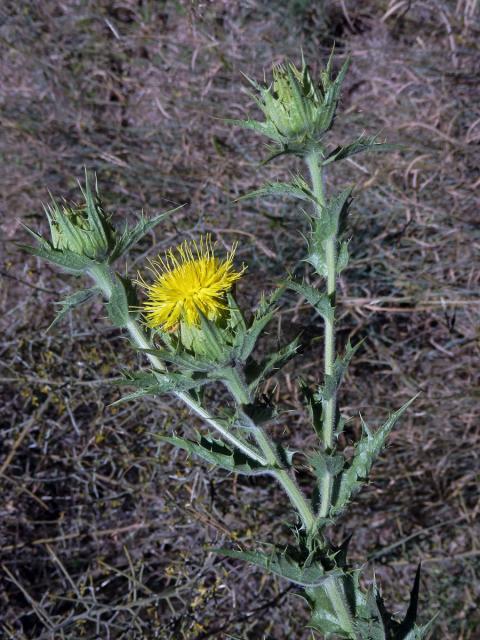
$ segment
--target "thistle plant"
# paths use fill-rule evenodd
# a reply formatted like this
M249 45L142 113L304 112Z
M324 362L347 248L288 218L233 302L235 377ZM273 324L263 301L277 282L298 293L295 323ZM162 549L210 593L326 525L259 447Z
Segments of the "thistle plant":
M182 244L149 261L142 273L133 279L120 275L113 264L173 210L119 232L105 213L97 189L87 177L83 193L85 203L81 207L54 203L45 208L51 231L49 240L30 230L38 243L23 248L76 276L89 279L91 286L78 290L63 301L56 319L94 296L103 298L110 321L128 334L133 347L144 354L149 368L126 372L122 382L134 389L120 401L136 400L147 395L171 395L185 404L203 421L204 431L189 439L166 433L159 436L163 441L230 473L271 476L286 494L293 510L289 544L280 546L270 539L248 549L216 549L222 555L247 561L294 584L310 609L310 628L326 637L365 640L418 640L426 638L432 623L418 627L416 620L420 573L418 569L405 616L399 621L386 609L376 583L366 589L361 567L352 567L347 558L348 540L335 544L330 530L368 478L373 463L385 445L391 430L414 399L394 411L379 428L371 430L362 419L362 435L349 458L338 448L338 439L345 425L336 399L345 371L360 345L347 344L343 353L336 353L336 313L337 278L348 262L347 216L352 199L351 186L335 194L327 193L325 175L327 166L363 151L388 148L374 137L360 136L349 144L334 147L329 140L348 63L333 77L333 54L316 83L303 59L301 69L290 63L273 68L273 82L267 86L250 80L264 120L230 121L270 138L269 160L290 153L303 159L306 171L287 182L272 182L243 197L284 195L306 201L310 211L298 214L309 223L304 260L322 285L318 287L287 274L272 294L262 296L253 315L246 314L237 303L233 287L243 278L250 277L246 266L237 264L234 246L226 256L220 256L210 235ZM312 384L298 380L316 440L315 448L301 451L314 479L308 495L297 485L293 450L272 438L272 421L282 421L281 409L262 393L266 381L298 354L299 337L262 357L257 356L257 342L276 314L287 289L302 297L323 321L324 367L322 379ZM213 384L224 385L229 398L220 409L213 407L205 388Z

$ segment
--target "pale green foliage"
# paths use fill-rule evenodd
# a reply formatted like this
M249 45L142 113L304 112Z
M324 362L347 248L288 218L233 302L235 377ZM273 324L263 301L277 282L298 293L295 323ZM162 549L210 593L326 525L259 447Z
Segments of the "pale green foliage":
M339 479L338 489L335 493L335 498L332 505L331 514L335 515L342 511L346 506L348 502L355 493L359 491L364 483L368 479L371 468L375 460L386 443L386 441L392 429L398 420L415 399L414 397L403 405L400 409L390 416L386 422L372 434L363 420L362 421L364 434L360 441L356 444L354 455L351 462L346 464Z
M160 439L201 458L210 464L215 465L227 471L247 475L254 475L265 474L270 470L267 465L263 465L255 461L250 459L241 451L227 445L221 440L208 436L203 436L197 433L197 441L190 440L174 436L160 436Z
M227 549L217 549L216 551L226 556L243 560L251 563L275 574L297 585L310 588L319 587L328 579L332 577L338 577L342 575L342 570L335 568L326 568L322 563L322 559L308 558L304 561L296 557L297 553L297 548L287 549L280 551L276 550L269 554L263 553L258 551L252 552L245 552Z
M63 300L56 303L57 305L61 306L61 308L47 330L48 331L71 310L89 300L96 295L101 294L101 289L94 287L80 290L69 296L68 296Z

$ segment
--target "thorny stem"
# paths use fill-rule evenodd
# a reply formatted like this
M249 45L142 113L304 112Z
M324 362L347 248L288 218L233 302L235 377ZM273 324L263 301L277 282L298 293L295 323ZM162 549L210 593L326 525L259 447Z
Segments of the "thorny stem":
M343 629L349 633L351 638L356 638L356 636L352 621L352 616L348 605L346 599L343 586L341 579L331 577L325 581L324 588L336 613L338 619L341 624Z
M324 587L338 619L343 629L349 633L351 638L356 638L351 615L345 596L342 580L336 577L332 577L325 582ZM312 181L313 192L317 200L316 208L318 216L321 216L325 203L323 170L319 164L319 155L317 151L313 151L308 155L306 160ZM322 439L325 451L330 451L333 447L333 442L336 412L336 389L330 398L323 403L322 412ZM334 235L325 241L325 246L327 273L327 293L331 306L335 309L336 285L336 253L337 237ZM325 318L324 355L324 378L334 375L335 349L335 319L333 313L331 318ZM327 517L330 510L333 478L326 469L320 485L321 499L319 518Z
M310 173L314 194L319 202L316 206L318 216L321 216L325 203L323 183L324 178L322 169L319 165L318 151L313 151L307 157L307 163ZM322 437L324 449L329 452L333 447L333 440L336 410L336 390L331 397L323 403L322 420ZM335 308L336 284L336 247L337 239L335 235L326 240L325 245L327 269L327 293L331 306ZM335 324L334 313L331 318L325 318L324 355L324 372L325 380L334 373L335 349ZM330 473L326 471L321 483L321 501L319 517L327 517L330 507L333 479Z
M274 445L268 437L262 427L256 425L252 431L255 438L265 457L268 464L274 467L270 473L281 485L288 496L292 504L296 509L307 532L313 532L316 525L316 518L307 500L298 486L295 480L286 469L282 468L283 463L279 458ZM239 404L249 404L252 400L251 393L241 375L236 369L232 368L227 385L232 395Z
M182 391L178 391L173 394L183 402L195 413L219 433L228 441L252 459L262 464L266 464L267 460L252 447L246 443L240 440L219 422L191 396L186 392ZM113 271L102 266L102 268L94 268L90 269L90 274L107 299L110 299L112 292L112 284L116 276ZM125 327L129 333L132 341L139 349L153 349L154 347L151 342L137 322L133 319L129 319ZM160 371L165 370L165 365L158 357L153 354L146 354L153 366Z

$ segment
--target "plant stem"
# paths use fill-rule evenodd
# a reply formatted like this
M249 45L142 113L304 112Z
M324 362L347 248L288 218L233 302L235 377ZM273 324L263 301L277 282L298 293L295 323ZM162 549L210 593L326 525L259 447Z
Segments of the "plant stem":
M270 473L279 483L283 488L298 513L303 524L307 532L311 532L315 529L316 519L314 514L307 500L298 486L295 480L286 469L282 468L283 462L279 458L274 445L270 440L261 426L256 425L253 430L253 434L269 465L274 467ZM234 368L232 367L227 385L232 395L239 404L249 404L252 400L251 394L241 374Z
M262 464L266 464L267 460L255 449L247 443L239 439L227 429L219 422L190 395L186 392L182 391L178 391L173 394L183 402L196 414L220 434L224 439L228 441L250 458ZM99 267L90 269L90 276L94 279L96 284L103 292L107 300L111 298L114 283L117 276L112 269L108 268L103 265L99 265ZM130 335L132 343L141 349L152 349L155 347L135 319L130 318L126 323L125 327ZM165 365L158 357L153 354L146 354L148 358L156 370L165 371Z
M306 160L312 181L313 192L317 200L316 209L318 217L322 216L325 200L323 184L323 170L319 164L319 154L316 150L308 155ZM336 254L337 236L333 235L325 240L325 252L327 272L327 293L331 306L335 310L336 284ZM329 452L333 447L333 442L336 411L336 388L330 398L323 402L322 421L322 437L324 449ZM334 374L335 350L335 320L333 311L332 318L325 318L324 352L324 379ZM330 508L333 479L330 473L326 471L321 481L321 501L319 513L319 517L327 517Z
M328 596L339 621L343 629L349 633L351 638L356 638L356 636L352 620L352 615L349 609L345 596L342 582L340 578L330 577L324 584L324 589Z
M327 271L327 294L333 310L332 316L325 319L324 352L324 379L334 374L335 350L335 309L336 287L337 236L336 234L324 240L325 255ZM325 582L323 587L328 596L340 624L353 640L356 637L351 614L345 596L343 582L340 577L332 577ZM319 153L313 150L306 159L312 182L313 192L317 200L316 207L316 214L321 218L325 205L325 199L323 183L324 179L323 170L319 164ZM336 388L331 397L322 403L322 438L324 449L328 453L333 447L337 397L336 399ZM320 483L321 502L318 515L320 518L328 516L331 504L333 477L326 469Z

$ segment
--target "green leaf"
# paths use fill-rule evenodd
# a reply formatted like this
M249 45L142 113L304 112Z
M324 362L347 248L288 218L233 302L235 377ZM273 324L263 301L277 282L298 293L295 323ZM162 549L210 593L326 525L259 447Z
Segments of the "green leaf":
M345 269L348 264L349 260L348 241L342 241L340 244L338 253L337 258L336 271L338 276Z
M22 244L18 244L19 248L30 254L44 259L61 267L65 272L77 275L84 273L88 268L96 264L92 259L74 253L66 249L58 250L50 248L47 242L43 241L42 246L38 247Z
M280 348L260 363L254 366L249 368L248 384L251 390L255 390L259 384L267 379L271 375L279 370L294 357L298 350L300 343L299 337L296 337L294 340Z
M139 242L145 235L166 218L184 206L183 204L179 206L148 219L142 214L139 222L134 227L130 228L126 227L122 235L117 241L110 256L109 262L111 263L126 253L131 247Z
M89 288L84 290L78 291L55 304L63 306L62 307L55 318L46 330L47 332L63 318L69 311L85 302L97 294L101 294L101 290L97 288Z
M174 393L198 388L205 383L205 379L195 379L185 375L174 373L162 373L158 372L136 374L125 373L123 378L115 383L134 386L138 389L111 404L111 407L127 401L132 400L149 395L158 395Z
M163 361L177 366L183 370L181 371L204 372L214 371L218 367L217 363L206 360L190 354L186 351L182 351L176 352L165 349L138 349L139 352L156 356Z
M252 130L267 136L268 137L279 143L282 143L283 138L272 124L268 122L262 122L250 119L246 120L234 119L225 119L228 124L239 126L246 129Z
M269 151L269 155L265 159L261 161L261 166L265 165L269 163L275 159L284 155L293 155L302 156L306 155L307 151L304 145L300 144L297 145L293 144L288 144L284 141L281 148L275 147L271 145L267 145L267 151Z
M354 355L359 348L363 344L364 340L360 340L353 348L350 342L347 343L344 355L343 357L338 356L334 362L333 371L333 375L325 375L323 385L320 385L315 393L311 394L311 397L307 399L310 405L311 411L315 411L314 415L318 418L321 414L327 402L333 397L338 390L342 382L345 373ZM336 424L337 434L339 428L343 423L340 417ZM318 434L321 435L321 425L318 423L319 431L316 429ZM319 405L321 405L322 411L320 411Z
M325 320L332 321L334 317L334 309L331 305L328 295L319 291L319 290L310 285L305 282L301 283L290 280L286 283L287 288L294 290L305 298L307 302L315 308L315 309Z
M392 429L401 416L418 396L418 394L405 403L401 408L391 415L385 423L376 432L372 434L364 423L365 434L357 444L355 448L354 456L349 465L342 473L338 491L330 515L336 515L344 509L348 502L360 489L363 483L367 481L373 463L385 445L387 439Z
M347 58L333 83L331 80L332 62L332 56L325 71L321 74L323 87L324 97L321 113L321 117L317 122L317 129L321 130L324 135L331 127L333 123L335 114L340 96L341 87L350 63L350 58Z
M330 455L320 451L318 451L307 459L314 469L315 474L318 480L320 480L327 474L333 477L337 476L344 469L345 460L343 456L339 454Z
M260 335L273 316L275 309L275 305L287 287L283 284L274 291L270 296L261 298L259 307L247 331L242 336L241 343L239 346L239 357L244 362L248 359L255 347L257 341Z
M336 161L339 161L365 151L389 151L397 148L397 146L395 145L377 142L378 135L373 136L361 136L353 142L347 145L337 147L331 152L328 155L322 163L324 166Z
M101 204L97 191L94 196L91 189L87 172L85 170L85 190L79 185L85 200L89 227L102 246L108 247L110 243L110 238L107 232L107 228L105 224L106 217Z
M344 190L334 198L330 199L322 209L320 215L313 217L313 228L310 234L308 255L306 261L314 267L317 273L323 277L327 277L328 273L328 269L326 255L326 242L330 239L336 236L340 236L344 231L352 191L352 187ZM343 268L342 264L348 259L348 253L345 255L346 247L340 246L339 259L337 259L337 272Z
M242 339L247 330L247 325L244 316L233 295L231 292L227 292L227 297L229 313L228 320L228 326L234 336L240 335Z
M198 442L174 436L159 436L159 439L182 449L205 460L209 463L220 467L230 472L246 475L256 475L268 473L270 468L248 457L241 451L226 444L222 441L209 436L199 436Z
M310 589L306 588L305 596L311 608L311 617L307 627L314 629L324 634L326 638L331 638L334 633L336 638L349 638L345 634L341 626L337 616L327 595L323 588L314 588Z
M351 198L353 187L348 187L342 191L336 196L329 200L321 212L321 216L329 226L330 235L342 234L344 228L344 224Z
M291 183L284 183L280 182L272 183L267 183L265 186L246 194L237 199L237 201L260 196L279 195L289 195L302 200L311 202L317 205L319 204L317 199L305 181L301 176L297 176Z
M340 387L341 383L349 365L354 356L358 350L364 343L364 338L358 342L352 347L350 340L347 343L343 357L338 356L335 361L334 366L334 373L336 391Z
M322 434L322 403L316 399L316 395L308 386L305 381L301 380L300 383L300 389L308 408L312 425L318 437L321 438Z
M200 323L206 349L207 355L211 360L219 362L228 357L225 347L226 347L222 333L214 322L209 319L199 310Z
M218 553L233 558L243 560L267 570L295 584L305 587L317 587L321 585L328 579L333 576L338 576L344 573L340 570L335 569L327 571L319 561L306 562L302 564L292 557L288 550L282 552L278 551L268 554L259 551L251 552L246 552L221 548L213 550Z

